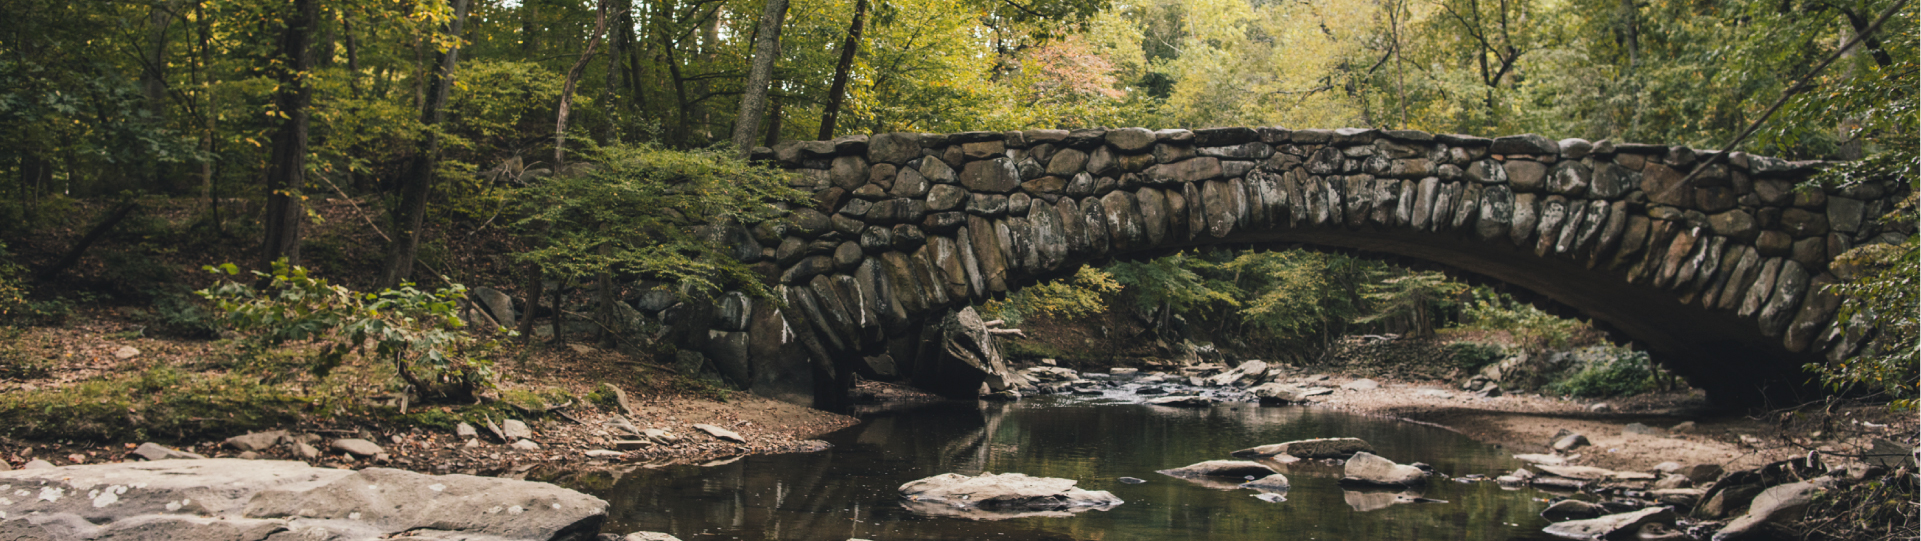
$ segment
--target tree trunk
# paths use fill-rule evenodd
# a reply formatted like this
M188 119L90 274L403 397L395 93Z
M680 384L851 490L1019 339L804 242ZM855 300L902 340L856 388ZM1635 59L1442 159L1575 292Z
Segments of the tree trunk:
M470 0L453 0L455 17L444 30L457 41L445 52L441 54L422 115L422 123L428 129L415 157L411 161L409 175L403 180L401 204L394 208L391 216L396 234L378 284L384 288L392 288L411 278L424 218L424 211L438 163L440 139L434 127L443 122L458 62L463 24L469 8Z
M277 112L282 120L272 136L272 158L266 178L267 208L261 267L267 270L276 259L286 258L290 264L299 264L300 224L305 217L301 207L300 191L304 188L308 144L309 106L312 96L307 77L312 67L311 43L313 30L319 18L318 0L294 0L292 13L287 17L286 29L281 41L279 55L284 67L276 68L279 90L276 94Z
M567 125L575 90L587 64L591 59L606 29L607 23L607 0L597 1L595 27L584 51L568 73L564 83L557 114L553 170L554 174L562 174L565 161L565 146Z
M533 334L534 322L537 307L543 294L544 277L540 268L536 265L530 265L528 282L525 288L526 294L523 307L524 313L518 322L518 334L523 344L531 340Z
M627 48L631 46L631 28L615 32L610 30L607 37L608 49L607 73L601 101L609 116L609 120L596 139L604 145L619 138L616 105L619 101L618 94L623 76L622 72L624 53ZM623 20L632 7L632 0L616 0L621 2L621 7L614 18L616 22L615 27L619 28L618 22Z
M520 49L523 58L531 58L538 52L539 48L537 32L539 27L537 20L539 15L538 4L539 0L523 0L520 7L521 37Z
M824 111L818 135L818 140L829 140L834 137L838 114L845 95L845 89L853 61L860 44L868 4L868 0L856 0L855 11L845 39L832 83L828 92L828 99Z
M788 7L788 0L767 0L763 14L760 18L755 40L755 47L736 122L731 139L740 154L744 156L751 150L753 141L759 132L775 61L780 53L779 37Z
M166 76L168 33L173 21L172 10L177 7L178 0L158 3L149 8L148 42L149 48L143 60L144 65L140 79L144 100L144 105L150 115L147 121L157 126L164 125L166 109ZM173 193L185 191L167 181L163 172L166 168L158 160L147 159L143 174L146 185Z
M769 124L764 141L764 146L771 147L780 142L780 137L782 125L782 103L778 96L770 95L768 100L770 109L768 115Z

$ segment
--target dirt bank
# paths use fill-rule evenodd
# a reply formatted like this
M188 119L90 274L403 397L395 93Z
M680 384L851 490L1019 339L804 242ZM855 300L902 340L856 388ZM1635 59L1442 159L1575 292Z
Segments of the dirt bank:
M1317 406L1405 419L1448 428L1482 442L1499 445L1521 453L1546 453L1557 435L1565 433L1583 434L1592 444L1568 453L1572 463L1621 470L1646 470L1658 463L1672 461L1685 464L1714 463L1731 470L1753 467L1818 450L1833 455L1852 454L1871 445L1872 438L1884 438L1911 444L1918 428L1915 416L1894 413L1879 405L1838 405L1831 410L1759 413L1712 409L1699 391L1643 395L1619 400L1573 400L1529 394L1483 397L1453 389L1440 382L1380 380L1380 388L1366 391L1343 389L1317 398ZM1629 433L1628 426L1639 423L1657 433ZM1336 386L1358 379L1338 376L1328 380Z

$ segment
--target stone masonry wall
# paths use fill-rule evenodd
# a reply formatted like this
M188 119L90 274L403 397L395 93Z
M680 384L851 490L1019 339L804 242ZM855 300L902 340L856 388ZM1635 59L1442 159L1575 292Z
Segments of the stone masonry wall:
M925 346L925 322L948 310L1097 262L1213 243L1316 242L1409 254L1519 282L1625 328L1652 304L1611 310L1576 289L1607 290L1611 296L1659 296L1678 310L1710 320L1744 320L1747 331L1712 329L1750 347L1742 354L1780 357L1774 364L1795 366L1816 354L1847 355L1862 342L1830 324L1839 301L1817 291L1837 279L1828 266L1834 255L1864 242L1900 242L1910 231L1886 228L1877 221L1906 187L1867 184L1837 189L1793 190L1822 164L1733 153L1684 184L1683 177L1714 153L1681 147L1549 139L1533 134L1494 139L1399 130L1236 128L1158 130L1125 128L857 136L755 149L754 157L799 172L795 186L813 192L814 202L785 221L729 226L736 254L779 283L785 310L732 293L707 312L673 318L730 376L766 394L797 399L835 393L854 372L868 377L913 379ZM1690 359L1663 358L1699 384L1709 371L1689 368ZM1528 258L1542 261L1538 269L1519 269Z

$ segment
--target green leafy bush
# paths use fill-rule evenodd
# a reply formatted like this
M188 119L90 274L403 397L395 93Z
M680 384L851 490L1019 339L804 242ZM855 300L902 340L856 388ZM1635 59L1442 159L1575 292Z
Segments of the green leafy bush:
M1837 258L1838 266L1856 268L1854 279L1827 287L1827 291L1840 295L1843 300L1838 316L1839 322L1853 329L1847 339L1856 339L1861 333L1872 332L1876 335L1849 358L1826 364L1810 364L1805 367L1819 376L1825 384L1836 390L1855 388L1883 393L1892 400L1891 405L1898 409L1914 409L1921 390L1921 328L1915 315L1921 308L1921 295L1917 291L1916 282L1921 273L1921 257L1914 236L1899 245L1871 244L1857 248Z
M1583 397L1608 397L1632 395L1651 391L1656 388L1655 370L1646 352L1610 347L1588 348L1583 356L1585 362L1568 376L1549 385L1548 392Z
M1595 334L1586 322L1555 316L1535 307L1486 288L1476 288L1472 291L1473 301L1463 308L1461 329L1508 332L1517 345L1531 351L1559 350L1581 345Z
M15 325L58 325L72 314L72 303L60 298L43 301L34 301L29 298L29 288L24 267L14 262L4 242L0 242L0 326Z
M1506 355L1500 345L1465 341L1446 344L1445 348L1455 363L1467 370L1477 370L1501 360Z
M676 283L674 290L699 297L731 289L772 297L760 278L746 264L732 257L715 224L735 223L750 224L779 219L783 212L775 204L801 200L805 194L786 185L790 174L775 168L752 164L721 150L676 151L649 145L615 145L591 150L592 165L573 173L549 176L537 184L517 190L511 198L524 218L515 223L519 231L541 242L537 248L515 255L518 260L536 265L550 276L571 280L607 274Z
M1069 319L1077 318L1105 311L1107 307L1104 296L1120 292L1122 287L1111 274L1092 266L1083 266L1070 278L1055 280L1022 289L1010 295L1004 300L990 300L982 305L982 312L994 318L1005 320L1009 326L1020 325L1026 316L1037 315Z
M253 272L258 279L269 283L263 291L230 279L199 293L214 304L224 325L244 335L244 343L256 352L293 344L312 344L320 348L308 367L317 376L324 377L351 354L364 353L392 364L398 376L424 400L472 402L475 391L489 383L492 362L478 355L492 346L460 330L465 325L454 313L466 290L458 284L428 293L407 284L375 294L357 292L309 276L305 268L275 261L272 274ZM239 275L238 267L228 264L208 271L229 276Z

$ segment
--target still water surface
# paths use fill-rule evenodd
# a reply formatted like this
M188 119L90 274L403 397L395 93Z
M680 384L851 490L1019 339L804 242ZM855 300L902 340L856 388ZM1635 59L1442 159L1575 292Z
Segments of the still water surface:
M1282 502L1264 501L1254 491L1213 488L1154 472L1207 460L1230 459L1229 452L1261 444L1320 437L1362 437L1382 455L1402 463L1423 462L1448 475L1495 475L1523 466L1504 451L1444 430L1404 422L1301 407L1265 407L1243 403L1196 409L1180 409L1068 397L1044 397L1013 403L952 403L866 416L864 423L823 437L835 448L817 453L748 457L724 465L637 470L608 483L574 483L612 503L606 532L663 531L685 539L906 540L912 539L1237 540L1468 540L1553 539L1539 531L1547 523L1536 514L1547 505L1533 490L1504 490L1491 482L1463 483L1436 477L1419 495L1448 503L1393 503L1396 493L1347 490L1337 485L1340 467L1296 463L1283 470L1293 485ZM902 483L947 472L977 474L983 471L1076 479L1082 488L1111 491L1127 503L1106 511L1087 511L1070 516L982 520L920 516L901 507L897 489ZM1123 484L1123 475L1147 480L1142 484Z

